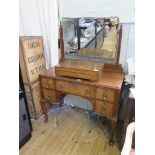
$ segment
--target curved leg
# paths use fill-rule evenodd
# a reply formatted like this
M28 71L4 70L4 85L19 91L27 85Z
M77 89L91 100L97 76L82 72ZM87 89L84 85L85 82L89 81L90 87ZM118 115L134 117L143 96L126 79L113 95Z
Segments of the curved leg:
M42 110L45 115L45 117L44 122L47 123L48 122L48 118L47 109L45 103L45 101L41 101L41 104Z
M112 146L114 145L114 136L116 128L117 122L116 120L111 120L112 125L111 130L110 136L109 145Z

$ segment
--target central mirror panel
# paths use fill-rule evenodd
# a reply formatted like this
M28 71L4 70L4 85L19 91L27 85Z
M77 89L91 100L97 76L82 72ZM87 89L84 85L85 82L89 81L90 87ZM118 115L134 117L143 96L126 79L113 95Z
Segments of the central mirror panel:
M85 17L87 18L63 18L61 22L61 23L63 30L64 53L64 57L67 58L73 59L88 60L92 60L106 62L115 63L116 61L117 44L118 40L118 35L119 19L118 17L100 18L91 18Z

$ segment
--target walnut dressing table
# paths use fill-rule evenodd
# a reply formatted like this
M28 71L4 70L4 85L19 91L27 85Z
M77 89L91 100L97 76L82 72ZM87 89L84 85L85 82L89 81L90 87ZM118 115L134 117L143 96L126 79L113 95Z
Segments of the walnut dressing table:
M63 98L65 94L71 94L83 97L87 99L91 102L93 107L93 111L100 115L105 116L111 120L112 125L110 133L110 137L109 144L113 145L114 140L113 139L117 123L117 117L119 105L119 100L121 92L122 83L124 78L124 73L118 69L115 69L119 67L117 66L109 65L107 68L106 65L101 78L99 81L93 81L64 77L57 76L55 73L55 67L53 67L47 70L40 74L40 83L41 93L42 101L41 99L42 109L45 115L45 123L46 121L47 123L48 119L47 111L45 103L48 102L58 102Z

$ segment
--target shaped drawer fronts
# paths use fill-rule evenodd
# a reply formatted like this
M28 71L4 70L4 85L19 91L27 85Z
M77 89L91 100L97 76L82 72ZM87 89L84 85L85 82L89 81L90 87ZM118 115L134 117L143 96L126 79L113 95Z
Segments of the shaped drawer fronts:
M103 101L100 101L96 100L96 104L95 111L96 112L102 115L107 115L112 116L113 112L113 104Z
M97 88L96 93L96 99L101 99L99 100L107 101L113 103L115 100L115 91L113 89L101 88Z
M56 81L56 90L61 91L68 93L75 94L75 95L87 97L94 98L94 90L95 88L89 86L83 85L78 84L64 81Z
M48 78L42 78L42 87L44 88L55 89L54 79Z
M68 93L76 95L85 97L92 98L95 100L95 106L94 111L99 114L101 115L105 115L112 116L115 102L115 89L106 88L102 87L97 87L89 86L77 83L65 81L57 80L50 78L42 77L41 79L42 83L43 95L44 99L48 100L49 101L57 102L60 100L60 96L59 92L63 92L67 94Z

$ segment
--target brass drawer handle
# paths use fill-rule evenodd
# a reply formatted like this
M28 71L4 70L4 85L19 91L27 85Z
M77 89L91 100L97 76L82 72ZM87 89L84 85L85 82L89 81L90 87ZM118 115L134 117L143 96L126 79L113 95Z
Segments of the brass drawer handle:
M105 97L109 96L108 95L104 93L103 96Z
M103 94L103 100L106 100L108 95L107 94Z

